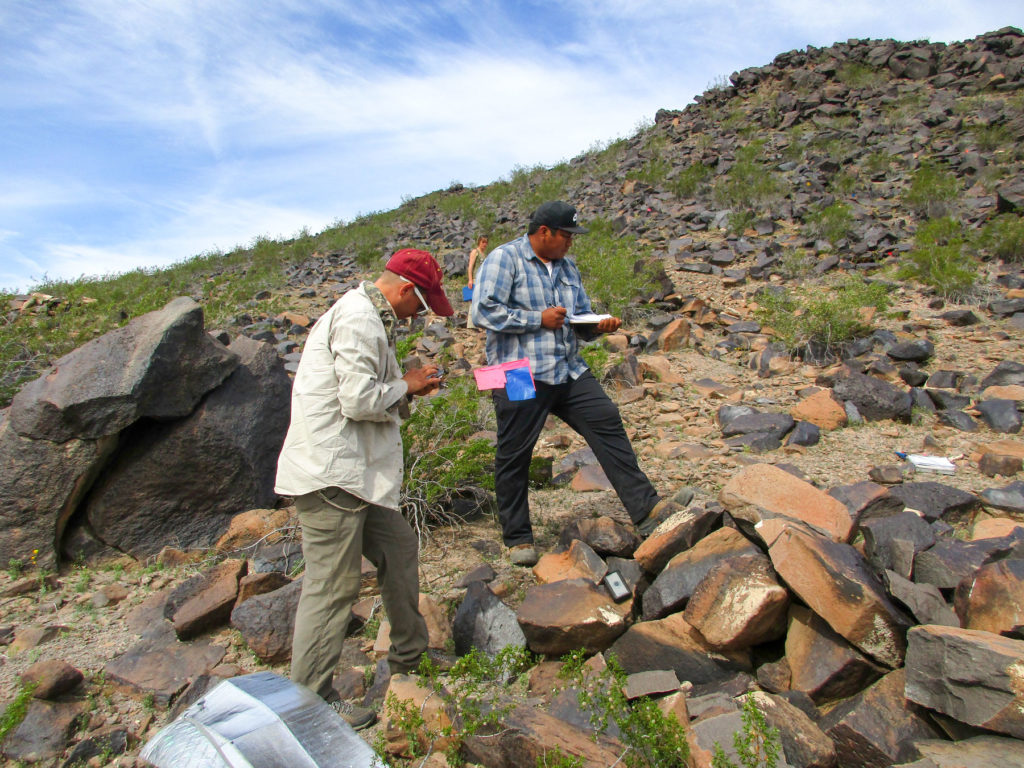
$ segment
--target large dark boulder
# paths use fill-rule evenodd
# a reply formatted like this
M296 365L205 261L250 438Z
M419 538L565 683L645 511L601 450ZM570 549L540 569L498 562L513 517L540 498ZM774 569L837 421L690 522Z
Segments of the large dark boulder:
M188 415L204 395L227 378L238 364L238 358L205 333L201 306L185 296L172 301L162 309L141 316L62 357L46 374L24 386L12 401L10 419L15 430L22 436L62 443L73 438L92 439L117 433L141 418L172 419Z
M289 422L290 382L272 346L240 336L229 347L242 360L238 369L187 418L173 422L140 422L124 433L118 454L95 484L85 510L94 533L103 541L137 557L155 554L169 542L180 548L211 545L226 529L232 516L248 509L273 506L276 498L273 488L277 458Z
M911 412L911 399L909 393L881 379L857 373L851 373L846 376L836 379L832 391L842 400L854 403L859 413L866 419L871 421L888 419L905 422L909 421Z

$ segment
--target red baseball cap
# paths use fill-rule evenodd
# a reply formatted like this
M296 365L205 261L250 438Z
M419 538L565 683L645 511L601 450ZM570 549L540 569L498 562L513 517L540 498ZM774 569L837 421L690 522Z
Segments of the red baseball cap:
M437 262L429 252L415 249L401 249L393 254L385 265L385 269L410 281L423 291L424 297L434 313L443 316L452 316L454 311L444 291L442 284L442 271Z

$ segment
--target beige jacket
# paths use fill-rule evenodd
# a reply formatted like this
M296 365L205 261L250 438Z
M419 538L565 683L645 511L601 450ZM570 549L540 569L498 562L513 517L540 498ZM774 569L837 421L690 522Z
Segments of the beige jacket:
M341 297L313 326L303 352L293 384L290 425L278 462L275 492L288 496L295 496L335 485L366 501L396 510L400 508L400 491L403 475L403 456L398 403L407 396L407 387L378 312L366 291L377 288L366 282Z

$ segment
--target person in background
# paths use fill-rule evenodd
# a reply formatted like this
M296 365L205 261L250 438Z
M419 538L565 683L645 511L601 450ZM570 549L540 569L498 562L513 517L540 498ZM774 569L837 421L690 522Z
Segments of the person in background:
M468 285L469 289L473 290L476 270L478 262L482 264L487 252L488 238L486 235L481 235L477 241L476 247L470 251L467 270L468 276ZM472 321L472 317L467 317L467 327L472 329L476 327Z
M578 224L576 209L562 201L545 202L532 214L526 235L495 248L485 260L474 289L471 314L474 324L487 330L486 349L488 364L493 365L528 358L536 387L536 398L512 402L504 389L492 390L498 430L495 469L495 489L503 539L513 563L528 567L538 562L528 504L529 467L535 443L549 413L556 414L587 441L640 533L647 536L656 526L652 511L660 499L646 475L641 471L617 409L579 355L578 333L592 335L616 331L622 321L609 316L590 326L573 327L568 318L591 312L591 305L574 260L566 257L574 237L589 231Z
M418 541L399 509L403 474L403 449L399 426L413 396L431 394L440 385L436 366L429 365L402 373L395 355L395 329L398 321L428 312L450 317L454 312L443 290L441 269L429 252L405 248L394 253L376 282L365 281L345 294L314 324L305 345L293 384L290 424L278 462L275 492L293 497L301 525L305 572L295 620L290 677L323 697L356 729L373 724L375 712L341 700L332 683L360 586L362 555L375 565L384 607L392 626L388 663L393 674L415 670L428 644L427 627L419 611Z

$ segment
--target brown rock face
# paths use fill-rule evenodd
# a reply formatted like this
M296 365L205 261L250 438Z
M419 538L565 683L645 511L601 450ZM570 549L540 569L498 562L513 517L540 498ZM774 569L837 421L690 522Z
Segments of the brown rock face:
M905 694L907 699L950 716L962 722L1024 740L1024 641L999 636L989 632L932 625L921 625L909 630Z
M750 653L745 650L719 651L710 647L702 635L687 622L680 612L660 620L643 622L634 625L611 646L609 653L614 654L625 671L630 674L643 671L673 669L679 680L699 684L717 682L732 676L737 671L751 671Z
M184 640L194 637L211 628L227 622L238 596L238 580L247 573L247 560L226 560L210 570L191 578L178 587L170 596L165 607L164 616L172 622L179 638Z
M791 673L790 684L791 689L806 692L817 704L854 695L883 674L884 669L872 663L829 627L825 621L806 608L794 605L790 609L790 620L785 643L786 655Z
M984 565L976 572L961 582L956 591L956 610L964 628L988 631L993 633L1020 638L1024 632L1024 559L1006 559Z
M618 605L609 597L604 589L585 579L570 579L537 586L529 590L516 616L531 650L538 653L560 655L577 648L583 648L591 652L604 650L628 628L632 606L632 598Z
M686 607L684 617L716 649L746 648L781 637L785 632L785 618L789 602L788 591L778 583L768 558L762 555L748 557L731 558L713 570L701 581Z
M901 666L905 648L905 631L912 621L895 607L859 553L849 545L836 543L791 527L783 531L769 549L769 555L777 573L795 594L839 634L874 660L891 668Z
M719 500L734 517L755 524L766 518L780 517L808 524L828 535L833 541L844 542L848 540L853 527L851 516L844 504L808 483L775 466L764 464L754 464L744 468L734 475L723 488Z
M904 698L903 692L906 675L902 668L888 674L865 691L841 703L820 720L818 725L835 742L839 768L885 768L912 759L915 755L913 744L919 740L939 737L940 733L925 716L922 710Z
M576 540L570 544L569 549L562 553L550 553L543 556L532 570L538 582L542 584L568 579L584 579L595 583L601 580L608 570L603 560L584 541Z
M832 431L846 425L848 418L844 409L831 395L830 390L821 390L800 402L789 411L790 415L797 420L810 422L824 430Z

